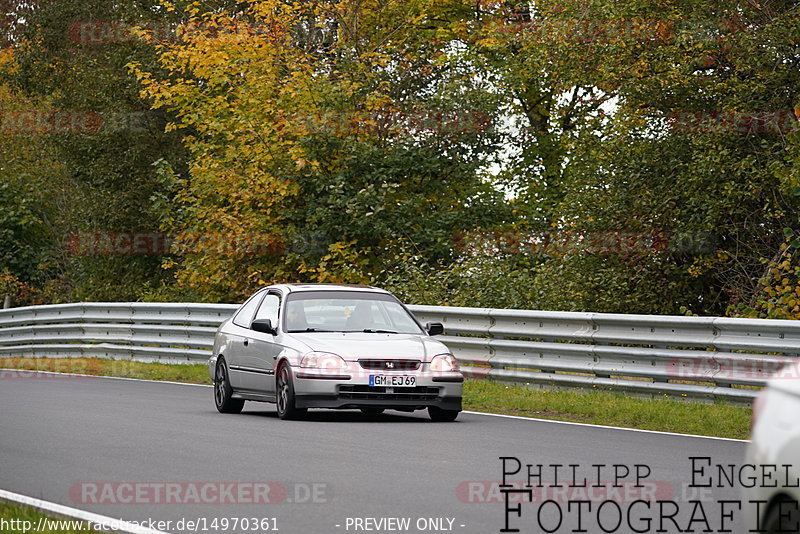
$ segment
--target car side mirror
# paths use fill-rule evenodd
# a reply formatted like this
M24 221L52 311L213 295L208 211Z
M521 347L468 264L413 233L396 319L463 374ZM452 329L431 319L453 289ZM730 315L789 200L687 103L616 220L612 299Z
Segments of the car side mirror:
M273 327L270 319L258 319L251 322L251 329L255 331L268 334L275 335L277 334L277 328Z
M427 322L425 328L427 332L430 336L435 336L444 333L444 327L442 323L438 322Z

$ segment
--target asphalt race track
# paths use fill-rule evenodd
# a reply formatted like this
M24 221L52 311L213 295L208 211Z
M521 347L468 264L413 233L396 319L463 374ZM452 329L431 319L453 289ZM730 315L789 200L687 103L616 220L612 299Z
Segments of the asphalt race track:
M450 532L476 534L501 532L507 514L498 485L504 472L500 457L516 457L523 468L508 480L525 482L527 464L544 466L542 481L596 480L599 468L602 490L588 496L596 509L606 498L620 501L621 513L655 518L648 531L657 532L659 507L628 507L654 488L656 500L674 500L679 511L675 518L682 531L700 500L714 532L724 527L738 533L738 517L721 525L719 500L740 498L739 489L687 487L692 480L690 457L710 457L704 464L742 464L746 444L742 442L630 431L463 413L455 423L432 423L423 411L412 415L393 412L371 418L354 411L312 411L303 422L279 421L273 405L248 403L240 416L216 413L210 387L98 378L8 373L0 374L0 488L128 521L172 520L167 532L236 532L277 530L284 533L407 532ZM519 503L521 516L510 514L510 527L525 533L541 532L536 515L549 530L557 523L559 505L563 510L563 524L555 532L575 532L575 507L568 514L567 503L587 498L586 488L567 487L565 491ZM600 518L584 509L583 528L588 532L602 532L598 520L614 526L615 511L608 505ZM642 490L635 487L634 468L651 470ZM606 494L616 463L621 476L620 487ZM674 523L666 521L661 531L680 532ZM612 532L634 532L625 521ZM704 524L693 523L694 532L704 531ZM554 476L551 464L562 466ZM511 507L519 496L511 493ZM506 459L509 472L515 461ZM541 505L550 496L555 503Z

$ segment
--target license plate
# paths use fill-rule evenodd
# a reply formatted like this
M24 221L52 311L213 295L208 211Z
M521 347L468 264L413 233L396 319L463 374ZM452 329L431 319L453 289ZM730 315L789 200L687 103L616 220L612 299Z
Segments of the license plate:
M409 375L369 375L369 385L372 386L408 387L412 387L416 386L416 377Z

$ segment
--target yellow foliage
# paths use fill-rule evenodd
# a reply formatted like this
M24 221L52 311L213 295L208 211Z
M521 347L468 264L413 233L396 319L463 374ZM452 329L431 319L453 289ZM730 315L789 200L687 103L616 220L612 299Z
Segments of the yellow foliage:
M167 129L188 129L183 142L191 153L190 180L182 184L177 197L187 214L167 231L227 234L233 239L285 234L293 205L314 199L299 199L299 180L325 173L335 174L347 163L346 157L335 152L325 159L324 169L306 141L309 135L324 133L357 140L378 135L381 121L374 121L375 113L398 110L389 87L380 83L380 69L385 69L390 58L404 58L403 39L414 36L413 25L422 20L433 1L408 0L394 3L372 0L312 4L267 0L249 0L244 13L206 12L202 2L194 2L183 9L184 22L177 30L177 42L158 44L160 66L168 75L158 76L134 62L127 67L141 84L141 94L156 108L166 108L174 119ZM353 242L345 241L333 243L314 265L292 256L285 243L280 254L256 255L186 254L177 265L170 263L179 284L199 290L246 295L250 287L276 281L367 281L362 269L368 259L357 253ZM314 47L333 27L337 33L332 42L358 52L341 71L322 61ZM355 113L340 112L342 105ZM415 58L400 59L412 63Z
M13 62L14 58L14 51L12 47L8 47L4 48L0 48L0 69L5 68Z

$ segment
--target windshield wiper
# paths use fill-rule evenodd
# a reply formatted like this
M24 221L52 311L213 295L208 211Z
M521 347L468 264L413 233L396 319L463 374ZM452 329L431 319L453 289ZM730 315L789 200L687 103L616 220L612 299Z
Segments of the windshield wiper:
M397 334L400 332L388 330L374 329L364 329L363 332L366 333L382 333L393 334Z

